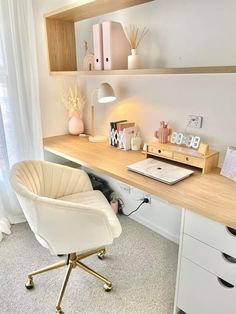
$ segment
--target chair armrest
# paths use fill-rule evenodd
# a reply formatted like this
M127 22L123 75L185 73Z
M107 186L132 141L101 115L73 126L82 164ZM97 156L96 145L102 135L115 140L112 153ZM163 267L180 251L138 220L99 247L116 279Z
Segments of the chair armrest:
M36 233L48 243L50 249L53 254L66 254L95 248L110 244L113 240L113 235L109 221L106 215L101 211L90 206L82 205L74 203L40 197L37 197L34 201L37 208L37 228Z

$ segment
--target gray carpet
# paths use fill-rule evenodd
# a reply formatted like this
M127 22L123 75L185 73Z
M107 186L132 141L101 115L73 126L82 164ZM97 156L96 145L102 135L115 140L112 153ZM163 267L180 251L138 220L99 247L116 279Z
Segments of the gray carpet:
M102 261L94 255L84 260L84 262L111 280L114 286L113 290L108 293L103 290L103 284L95 278L79 269L73 270L62 304L62 308L66 314L144 314L172 314L174 296L177 262L178 246L130 219L122 216L120 218L123 229L122 236L107 248L106 258ZM24 286L27 273L50 264L54 263L63 258L53 256L37 242L33 234L26 223L12 226L12 234L4 239L0 244L0 314L23 314L27 313L44 314L50 314L55 313L55 305L64 275L65 268L51 271L34 277L35 288L27 291Z

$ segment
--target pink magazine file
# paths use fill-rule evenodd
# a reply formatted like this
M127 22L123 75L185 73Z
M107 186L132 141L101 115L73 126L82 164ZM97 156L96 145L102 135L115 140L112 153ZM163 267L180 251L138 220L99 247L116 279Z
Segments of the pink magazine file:
M93 26L93 35L94 53L94 66L95 70L103 70L103 46L102 29L102 25L100 24L96 24L94 25Z
M122 25L118 22L108 21L102 23L103 39L103 47L104 65L104 69L106 70L127 69L128 65L128 56L130 53L130 46L128 41L126 37Z

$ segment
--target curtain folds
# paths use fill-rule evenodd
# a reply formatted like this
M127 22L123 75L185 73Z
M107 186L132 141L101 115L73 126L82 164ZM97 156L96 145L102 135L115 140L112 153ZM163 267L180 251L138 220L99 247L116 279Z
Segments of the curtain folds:
M0 116L0 240L2 237L2 233L10 234L10 227L9 222L14 223L24 220L23 214L9 183L9 175L11 165L18 161L28 159L43 159L43 150L39 96L38 83L37 60L32 4L31 0L23 0L19 1L11 0L0 0L0 103L1 107Z

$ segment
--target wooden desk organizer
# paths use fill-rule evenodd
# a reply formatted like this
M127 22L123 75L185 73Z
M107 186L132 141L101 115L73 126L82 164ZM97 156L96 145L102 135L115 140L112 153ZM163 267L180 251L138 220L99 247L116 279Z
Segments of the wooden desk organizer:
M219 153L210 149L205 156L196 150L174 144L169 143L165 144L162 144L157 141L153 141L147 145L147 157L155 156L173 161L191 166L202 169L202 174L208 173L212 170L217 167L219 158Z

